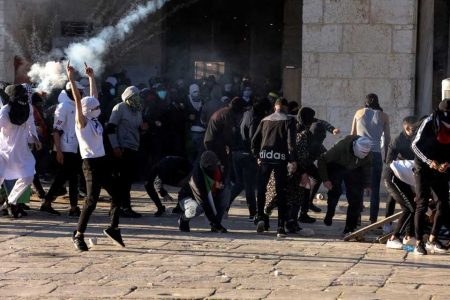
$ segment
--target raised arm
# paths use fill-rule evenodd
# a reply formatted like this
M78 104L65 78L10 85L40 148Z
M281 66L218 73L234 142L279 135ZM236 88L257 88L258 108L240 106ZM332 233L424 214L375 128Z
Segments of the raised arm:
M86 125L86 119L83 115L82 111L81 98L80 92L76 86L74 78L75 69L70 65L70 60L67 65L66 70L69 82L71 83L71 86L72 94L74 98L76 109L76 121L79 127L83 129Z
M93 69L90 67L85 63L85 74L88 76L90 85L90 96L95 97L97 100L98 98L98 93Z

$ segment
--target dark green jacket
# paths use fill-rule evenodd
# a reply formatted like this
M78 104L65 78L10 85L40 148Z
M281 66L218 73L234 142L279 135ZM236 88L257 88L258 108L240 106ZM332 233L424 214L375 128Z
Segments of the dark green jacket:
M370 187L371 171L371 164L372 156L370 152L364 159L357 158L353 152L353 141L360 137L357 135L348 135L343 139L338 142L331 148L325 153L320 156L318 160L318 164L319 174L321 178L324 182L329 180L329 177L327 167L327 163L332 163L337 164L349 170L353 170L361 167L363 171L364 180L364 187Z

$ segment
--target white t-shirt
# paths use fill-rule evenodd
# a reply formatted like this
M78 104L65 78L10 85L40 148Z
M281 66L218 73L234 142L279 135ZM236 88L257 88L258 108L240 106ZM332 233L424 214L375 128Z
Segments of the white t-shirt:
M414 161L412 160L396 160L398 161L393 161L390 165L391 170L392 170L396 177L397 177L402 181L407 184L413 187L415 187L415 181L413 169L414 165Z
M84 159L89 158L95 158L104 156L105 152L103 142L103 137L101 133L103 131L101 123L96 119L86 119L87 121L85 128L81 128L77 125L75 128L76 135L79 143L81 157Z
M53 127L54 129L63 131L63 133L60 137L60 146L62 152L66 152L77 153L78 149L78 142L77 137L75 131L75 103L67 95L65 91L62 91L58 98L59 103L55 110L54 117L54 123Z

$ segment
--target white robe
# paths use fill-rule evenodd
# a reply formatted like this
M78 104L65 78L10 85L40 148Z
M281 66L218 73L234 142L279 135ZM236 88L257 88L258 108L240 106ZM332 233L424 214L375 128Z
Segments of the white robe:
M37 133L31 106L30 107L30 115L27 121L23 125L18 126L11 123L9 117L9 104L0 109L0 156L2 156L4 162L4 166L0 172L0 177L9 180L33 176L35 173L35 161L28 144L33 142L33 136L37 138Z

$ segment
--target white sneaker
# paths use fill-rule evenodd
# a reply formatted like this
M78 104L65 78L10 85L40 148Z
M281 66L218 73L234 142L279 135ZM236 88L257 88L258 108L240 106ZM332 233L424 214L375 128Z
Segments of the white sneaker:
M439 240L436 240L432 242L428 241L426 242L425 247L426 250L432 252L430 253L443 254L447 253L447 249L442 244Z
M408 239L407 240L405 236L403 239L403 245L410 245L415 246L416 244L416 239L413 237L412 237Z
M382 228L383 232L383 234L387 234L391 232L392 232L393 228L392 229L392 224L388 223L386 224L384 224Z
M391 249L398 249L396 250L402 249L403 245L399 239L396 239L392 240L388 240L386 244L386 248Z

